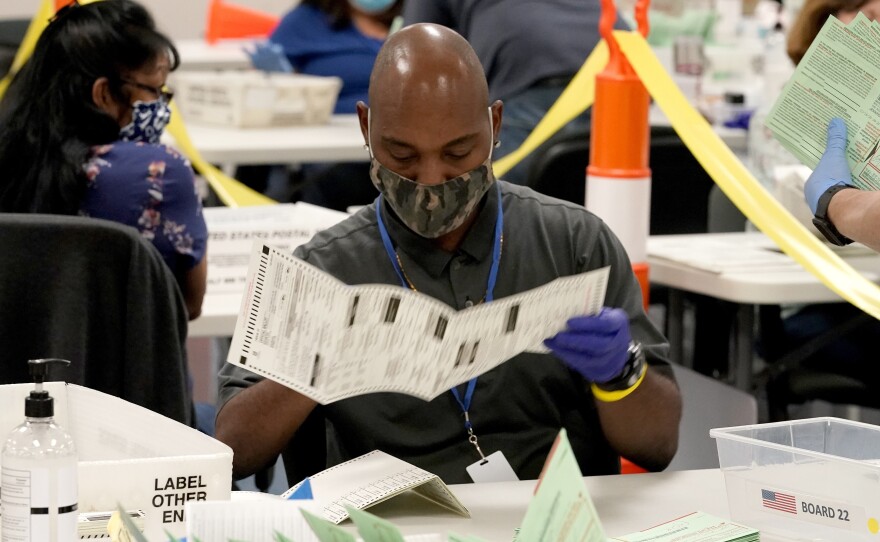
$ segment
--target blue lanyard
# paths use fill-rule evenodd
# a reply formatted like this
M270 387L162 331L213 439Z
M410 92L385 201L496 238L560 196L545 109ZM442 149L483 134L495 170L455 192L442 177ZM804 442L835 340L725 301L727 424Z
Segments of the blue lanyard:
M494 298L494 290L500 265L501 248L503 233L503 214L500 185L496 182L496 188L498 196L498 209L496 223L491 266L487 286L485 301L490 303ZM382 217L382 194L376 199L377 224L385 250L403 287L410 287L397 260L397 255ZM477 380L473 378L468 383L463 400L457 388L452 388L451 392L465 415L465 428L471 433L472 427L468 414Z

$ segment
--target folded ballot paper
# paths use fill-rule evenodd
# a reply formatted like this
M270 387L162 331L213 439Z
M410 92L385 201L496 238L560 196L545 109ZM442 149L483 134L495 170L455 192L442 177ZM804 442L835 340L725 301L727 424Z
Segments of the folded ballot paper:
M826 147L828 122L834 117L843 117L849 131L846 153L855 184L863 190L880 190L880 88L880 23L873 22L860 12L848 26L833 16L829 17L775 103L766 120L766 125L785 148L811 169L815 168Z
M355 542L355 536L337 525L347 518L352 518L364 542L445 542L445 538L437 534L425 534L405 537L389 522L363 511L363 509L410 490L431 502L465 517L470 517L468 511L437 476L379 451L374 451L311 476L279 497L261 495L235 498L230 502L192 502L187 504L187 540L204 542L233 540L238 542L263 541L284 542L288 540L300 542Z
M459 384L487 372L513 356L526 350L547 352L542 340L562 330L570 317L599 312L604 301L609 267L559 279L532 290L459 311L429 296L394 285L371 285L349 286L322 271L267 244L255 243L252 251L246 287L227 362L277 381L323 404L362 394L378 392L398 392L429 400Z
M309 484L311 497L320 505L320 516L336 525L348 518L351 507L363 509L394 497L410 489L425 499L464 517L471 517L468 511L438 476L385 453L377 450L325 470L308 478L293 487L281 496L286 499L295 498L305 484Z
M685 516L640 532L609 539L618 542L758 542L760 538L759 531L751 528L701 512L695 512Z

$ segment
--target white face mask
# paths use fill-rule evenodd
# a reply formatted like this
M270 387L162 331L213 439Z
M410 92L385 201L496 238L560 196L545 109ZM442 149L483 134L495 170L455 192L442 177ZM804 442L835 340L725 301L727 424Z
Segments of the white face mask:
M396 173L382 165L373 155L371 137L371 117L368 109L368 144L371 160L370 176L373 183L403 223L414 232L426 238L436 238L454 230L462 225L491 186L496 181L492 166L492 152L494 137L491 108L488 108L490 127L490 149L488 157L477 168L436 185L421 184Z

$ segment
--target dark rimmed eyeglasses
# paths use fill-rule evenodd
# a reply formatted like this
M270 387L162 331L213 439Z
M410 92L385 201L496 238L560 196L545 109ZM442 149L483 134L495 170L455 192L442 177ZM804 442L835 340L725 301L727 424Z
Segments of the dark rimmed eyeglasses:
M166 87L156 87L135 81L126 79L120 79L121 83L130 85L152 93L159 100L166 104L170 102L174 94L172 90Z

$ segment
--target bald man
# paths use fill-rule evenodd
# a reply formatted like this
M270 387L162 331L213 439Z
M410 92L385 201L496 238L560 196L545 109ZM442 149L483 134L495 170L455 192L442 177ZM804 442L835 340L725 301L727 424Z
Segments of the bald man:
M490 155L502 122L502 102L488 103L487 84L480 64L469 44L455 32L440 26L425 24L408 27L391 37L380 51L370 80L370 106L357 104L361 129L372 160L370 177L381 194L377 202L298 248L294 255L350 284L387 283L418 290L459 309L526 291L559 277L611 266L605 309L598 315L572 318L566 330L545 341L552 354L523 353L469 383L429 402L401 394L375 393L322 406L284 386L228 364L221 372L221 408L217 420L217 437L234 448L234 476L243 477L271 463L282 451L291 483L309 471L291 458L298 452L318 452L329 466L379 449L441 476L448 484L488 479L477 465L483 453L497 470L525 480L537 477L558 431L564 426L585 475L619 473L621 455L650 470L662 470L675 455L681 408L679 392L664 356L669 346L642 311L640 291L623 248L607 226L584 209L493 178Z

